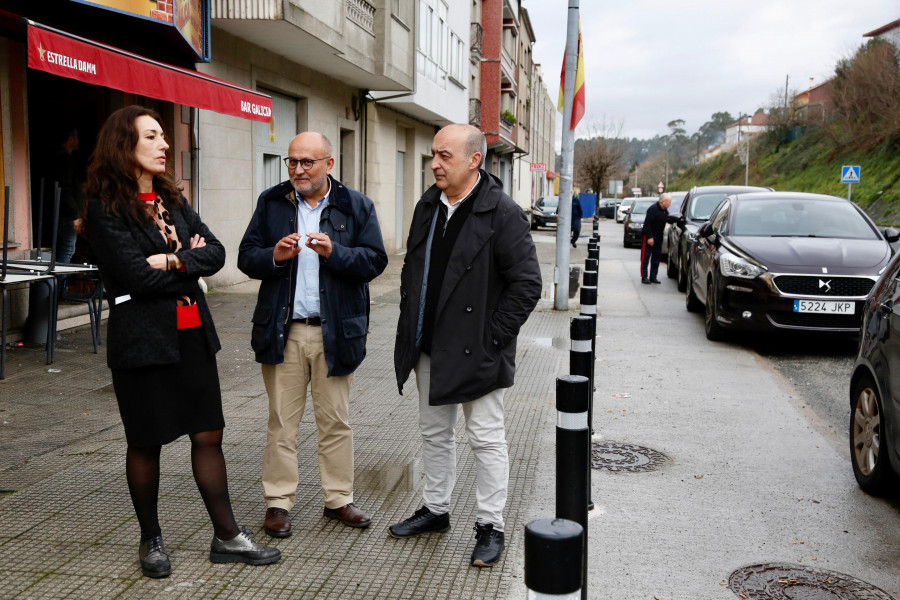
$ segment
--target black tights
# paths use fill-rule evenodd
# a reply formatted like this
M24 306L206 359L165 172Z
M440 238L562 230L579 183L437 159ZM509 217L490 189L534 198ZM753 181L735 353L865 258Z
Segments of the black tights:
M221 446L223 429L191 434L191 458L194 477L213 525L216 537L223 540L233 539L239 532L233 513L228 492L226 466ZM137 447L128 445L126 457L126 472L129 489L140 527L142 541L161 534L157 510L159 486L161 446Z

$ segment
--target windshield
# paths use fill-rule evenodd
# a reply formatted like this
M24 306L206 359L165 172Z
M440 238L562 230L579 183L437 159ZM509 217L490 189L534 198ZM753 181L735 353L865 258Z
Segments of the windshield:
M707 221L713 212L728 194L723 192L698 195L693 197L690 202L691 206L688 209L688 218L693 221Z
M627 208L631 206L634 203L634 199L624 199L621 203L620 207Z
M738 236L803 237L860 239L879 240L878 234L862 215L848 202L827 201L811 199L755 199L741 201L732 219L731 235Z
M547 196L549 197L544 197L539 200L538 204L543 207L547 207L554 208L558 207L558 196Z
M645 214L650 206L657 202L656 200L637 200L634 204L631 210L631 214Z

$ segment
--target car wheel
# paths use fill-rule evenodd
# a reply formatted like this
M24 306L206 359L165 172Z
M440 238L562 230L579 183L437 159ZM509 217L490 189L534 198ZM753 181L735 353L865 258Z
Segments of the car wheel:
M537 224L533 216L531 216L529 220L530 220L530 227L532 231L537 230L538 228Z
M666 267L666 272L667 278L671 279L675 279L677 276L677 271L674 265L674 261L671 253L667 256Z
M679 265L677 277L677 288L679 292L686 292L688 285L688 274L690 271L689 266L686 260L685 261L683 256Z
M864 376L855 384L851 400L851 412L849 434L852 467L856 479L861 489L870 494L880 494L897 481L889 463L888 449L884 426L883 404L874 381L868 376Z
M687 283L686 306L687 312L698 313L703 309L703 305L695 295L693 286L693 282L692 280ZM693 277L689 276L691 280Z
M715 296L715 288L714 284L711 280L707 287L707 292L705 310L705 328L707 340L718 341L724 339L725 335L724 328L717 322L717 299Z

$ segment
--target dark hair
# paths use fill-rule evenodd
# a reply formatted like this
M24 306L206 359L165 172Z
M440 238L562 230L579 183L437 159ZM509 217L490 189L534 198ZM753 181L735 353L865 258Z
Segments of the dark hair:
M150 108L133 105L114 111L104 123L99 133L96 146L91 156L87 172L86 190L88 197L98 199L106 210L116 216L138 223L152 217L138 200L138 182L136 174L141 168L135 157L135 149L139 140L139 134L135 125L136 118L147 115L162 124L159 114ZM172 164L167 159L166 172L153 178L153 189L163 200L171 203L174 208L182 208L181 190L175 182Z

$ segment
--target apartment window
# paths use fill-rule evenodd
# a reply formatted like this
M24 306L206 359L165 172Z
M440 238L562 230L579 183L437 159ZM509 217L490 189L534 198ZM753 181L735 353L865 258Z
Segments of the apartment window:
M461 40L458 35L451 31L448 22L449 5L443 0L418 0L417 56L416 61L418 72L445 90L448 75L459 81L463 81L457 76L463 67L455 68L457 47L462 45Z
M413 4L408 0L391 0L391 11L393 15L404 24L408 24L411 23L410 14Z

